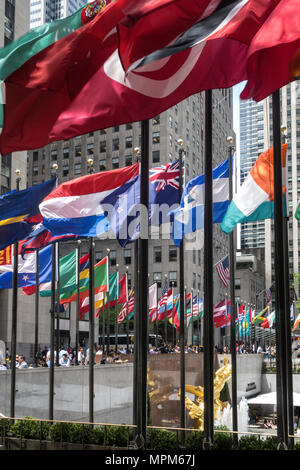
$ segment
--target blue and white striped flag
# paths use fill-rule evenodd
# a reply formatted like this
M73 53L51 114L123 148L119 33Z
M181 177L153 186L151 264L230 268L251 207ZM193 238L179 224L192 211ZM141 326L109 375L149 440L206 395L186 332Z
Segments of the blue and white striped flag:
M205 175L203 174L189 181L183 192L179 208L173 212L174 218L172 238L173 238L175 245L179 245L184 235L191 233L204 228L205 186ZM227 159L213 170L213 223L221 223L229 206L229 160Z

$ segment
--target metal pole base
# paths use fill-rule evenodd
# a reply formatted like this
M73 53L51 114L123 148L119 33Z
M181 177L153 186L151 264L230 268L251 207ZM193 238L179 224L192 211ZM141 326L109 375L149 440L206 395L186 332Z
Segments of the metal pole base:
M145 449L145 440L142 434L140 433L135 436L135 440L134 441L137 448L138 449L140 450Z
M280 442L277 447L277 450L288 450L288 446L283 442Z
M214 446L214 445L210 438L204 438L203 441L202 446L203 450L213 450Z

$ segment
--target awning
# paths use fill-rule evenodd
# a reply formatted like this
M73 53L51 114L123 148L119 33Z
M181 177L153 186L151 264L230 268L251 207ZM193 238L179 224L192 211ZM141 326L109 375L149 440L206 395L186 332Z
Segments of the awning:
M265 394L261 394L253 398L251 398L247 399L247 403L250 404L265 404L276 405L277 403L277 393L275 392ZM293 393L293 405L296 406L300 406L300 393L294 392Z

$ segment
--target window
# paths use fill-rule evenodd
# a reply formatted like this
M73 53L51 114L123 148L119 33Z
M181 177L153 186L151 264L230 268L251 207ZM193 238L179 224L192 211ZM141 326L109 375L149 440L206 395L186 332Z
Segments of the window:
M160 151L158 150L154 151L152 153L152 159L153 163L158 163L160 160Z
M56 161L57 159L57 150L51 150L51 161Z
M68 159L69 157L69 147L65 147L64 149L63 147L63 159Z
M34 151L32 155L33 155L33 161L38 161L38 151Z
M171 147L173 143L173 138L171 134L169 136L169 143Z
M102 260L103 256L103 252L101 251L96 251L95 254L95 259L96 263L97 263Z
M116 266L116 252L115 250L111 250L109 254L110 265L112 266Z
M153 125L157 125L160 124L160 117L159 115L157 116L152 119L152 123Z
M127 129L125 130L131 130L132 128L132 124L131 123L127 123L125 128Z
M67 164L68 165L63 165L62 176L65 177L69 175L69 165Z
M102 129L101 131L100 129L100 135L105 135L107 133L106 129Z
M101 141L100 144L100 153L106 152L106 141Z
M119 138L114 138L112 141L112 150L115 151L119 150Z
M119 126L114 126L113 128L113 132L119 132Z
M131 273L128 273L127 275L127 279L128 289L131 289L132 285L131 277Z
M119 158L112 158L112 168L114 169L119 168Z
M177 260L177 248L174 246L169 246L169 262L174 262L172 261L176 262Z
M81 150L81 146L77 145L79 146L75 146L75 157L81 156L82 154Z
M195 291L196 287L196 273L193 273L193 288Z
M133 144L133 139L130 135L129 137L125 137L125 147L128 148L132 148Z
M32 174L33 176L37 176L38 174L38 166L34 166L33 169Z
M240 290L241 286L241 280L236 278L235 281L235 288L236 290Z
M129 166L132 165L132 157L131 155L129 156L125 156L125 166Z
M161 263L162 259L162 251L161 247L154 247L153 250L153 258L154 256L153 262L156 263Z
M153 132L152 135L152 140L153 144L159 143L160 141L160 132Z
M124 264L127 265L131 264L131 249L125 249L124 252Z
M201 276L202 275L198 274L198 288L199 292L201 288Z
M93 143L89 143L88 145L87 143L87 154L89 155L93 155L94 151L94 145Z
M81 174L81 163L75 163L74 168L74 174L76 175Z
M99 160L99 171L105 171L106 169L106 159L103 159Z
M169 282L172 287L177 287L177 273L176 271L172 271L170 272L169 273Z
M154 272L153 274L153 278L154 282L158 283L157 284L157 287L160 288L161 288L161 286L162 274L159 272Z

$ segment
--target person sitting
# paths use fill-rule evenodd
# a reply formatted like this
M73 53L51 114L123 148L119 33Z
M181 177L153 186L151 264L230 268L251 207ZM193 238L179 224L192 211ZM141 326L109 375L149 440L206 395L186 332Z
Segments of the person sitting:
M25 362L25 358L24 355L19 355L17 360L18 362L16 366L19 369L28 368L28 365L26 361Z
M59 365L62 366L66 367L70 367L70 360L68 356L68 354L64 353L59 361Z

